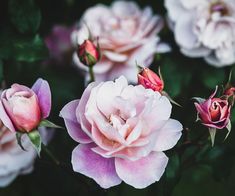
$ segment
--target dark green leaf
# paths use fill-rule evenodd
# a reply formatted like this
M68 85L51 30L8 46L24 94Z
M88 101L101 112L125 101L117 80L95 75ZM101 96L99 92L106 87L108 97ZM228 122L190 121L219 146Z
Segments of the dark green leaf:
M41 14L40 10L33 0L9 0L9 6L8 4L10 17L12 23L20 33L36 33L40 25L41 18Z
M32 131L27 134L30 140L37 152L40 157L41 147L41 142L42 144L40 133L39 134L38 130L33 130L35 131Z
M24 134L25 133L16 132L16 137L18 145L20 146L22 150L26 151L22 144L22 137Z

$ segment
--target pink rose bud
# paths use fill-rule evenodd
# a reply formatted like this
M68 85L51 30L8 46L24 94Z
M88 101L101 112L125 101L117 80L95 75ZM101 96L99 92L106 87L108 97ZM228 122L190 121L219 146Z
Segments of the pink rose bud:
M199 103L195 103L195 106L198 113L198 116L204 125L208 127L213 128L222 129L226 127L229 122L230 116L231 105L229 103L227 99L215 98L214 97L216 92L215 92L208 99L203 102Z
M77 54L80 60L83 64L88 66L92 66L96 64L100 57L100 54L99 49L93 42L88 39L84 41L83 44L78 47Z
M154 91L162 92L162 91L164 87L164 83L162 79L154 72L147 68L143 68L143 69L138 75L138 83L142 85L143 86L148 89L152 89Z
M7 128L14 132L17 131L24 132L28 132L32 131L37 128L41 120L44 119L49 115L51 107L51 94L49 84L44 80L38 79L31 89L23 85L15 84L12 85L11 88L4 90L1 95L0 108L0 119Z
M224 93L225 95L230 96L234 95L235 93L235 87L231 87L227 89L226 89Z

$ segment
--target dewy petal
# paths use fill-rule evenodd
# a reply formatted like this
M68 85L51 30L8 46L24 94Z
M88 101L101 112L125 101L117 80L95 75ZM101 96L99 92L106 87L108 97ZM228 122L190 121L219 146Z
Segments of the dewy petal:
M7 128L13 132L14 132L16 131L14 126L12 122L7 114L3 105L2 101L0 101L0 118L3 123Z
M45 119L49 116L51 108L51 92L50 87L47 81L40 78L39 78L32 87L31 89L35 92L38 98L39 103L42 115L42 118Z
M95 146L90 144L83 145L85 144L79 144L73 151L72 156L72 160L73 170L89 177L95 180L101 187L106 189L117 185L121 183L121 179L118 177L115 168L114 159L112 158L107 159L102 157L91 150L91 148Z
M155 151L164 151L170 149L175 146L178 141L180 138L182 134L181 132L183 128L181 123L179 121L171 119L169 119L166 124L162 127L157 136L156 144L155 149Z
M81 129L81 125L77 122L76 113L76 108L78 107L79 101L80 100L75 100L68 103L68 104L64 106L60 113L60 115L63 119L64 117L65 124L69 134L74 140L80 143L88 143L92 142L92 141L88 135Z
M132 186L139 189L145 188L160 179L164 172L168 161L168 159L164 153L160 152L152 152L147 156L140 159L136 161L131 161L119 158L115 158L115 162L116 170L118 175L123 181Z

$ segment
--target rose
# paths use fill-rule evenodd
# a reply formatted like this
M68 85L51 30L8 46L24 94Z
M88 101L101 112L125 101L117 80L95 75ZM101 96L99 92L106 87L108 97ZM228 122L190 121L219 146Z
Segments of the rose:
M0 187L4 187L8 185L19 175L24 175L30 173L33 169L33 165L37 154L26 135L25 134L22 138L22 143L26 151L23 151L17 143L16 139L15 134L5 127L1 121L0 122ZM46 144L48 143L52 136L51 134L51 130L49 131L44 128L40 128L40 133L42 137L43 142Z
M84 65L91 66L95 65L99 59L100 58L99 49L92 41L87 39L88 40L85 40L83 44L82 44L78 47L77 54L79 58L79 59Z
M31 89L23 85L15 84L12 85L11 88L4 90L1 95L0 106L0 118L4 125L13 132L18 131L25 132L29 132L36 128L39 124L41 120L47 118L49 115L51 107L51 95L50 88L48 82L42 79L38 79L35 83Z
M187 56L192 57L204 57L206 61L210 64L215 66L220 67L233 64L235 60L235 0L217 0L213 1L209 0L165 0L165 5L167 9L170 23L175 35L176 42L178 43L181 48L181 52Z
M162 91L164 87L164 83L162 79L155 73L149 69L147 68L143 68L143 69L138 75L138 83L145 87L145 88L152 89L154 91L162 92Z
M94 70L96 81L101 81L112 80L122 75L126 76L130 82L136 83L137 80L136 76L138 72L138 68L134 65L137 60L139 64L143 64L149 66L153 60L155 52L165 52L170 50L168 45L160 43L160 38L156 34L163 28L163 21L158 15L153 15L150 7L141 10L135 2L121 1L115 1L110 7L100 4L88 9L84 14L80 21L80 28L72 34L72 38L74 45L81 44L81 35L86 39L89 37L87 29L88 28L94 38L98 37L102 56L101 60L94 66ZM75 52L74 59L75 63L82 69L88 71L88 68L80 62L76 53ZM89 74L86 74L87 80L90 80ZM83 35L86 31L87 35Z
M128 85L126 79L122 76L114 82L91 83L84 92L80 100L75 100L67 104L62 110L60 114L64 119L69 135L76 141L80 143L72 153L72 163L74 171L81 173L94 179L102 188L108 188L120 184L122 180L136 188L144 188L159 180L164 172L168 159L162 151L167 150L175 146L181 135L182 125L177 121L170 118L172 106L167 98L159 93L150 89L146 89L140 85L136 86Z
M201 120L204 125L210 128L222 129L226 127L229 122L230 116L231 105L229 103L227 99L217 98L214 97L216 93L216 90L209 98L209 99L198 102L200 103L195 103L196 111L197 109L199 119Z
M45 37L45 43L47 47L49 50L51 60L55 61L57 63L61 64L65 64L69 61L71 61L73 49L74 49L71 40L71 35L72 31L76 28L74 26L70 27L68 27L60 25L55 25L52 29L51 33Z

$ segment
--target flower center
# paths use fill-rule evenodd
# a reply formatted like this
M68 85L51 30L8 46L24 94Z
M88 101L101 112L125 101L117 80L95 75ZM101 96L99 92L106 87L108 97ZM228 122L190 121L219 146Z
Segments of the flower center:
M221 16L225 16L229 15L229 10L225 3L219 1L217 2L212 4L210 10L211 13L216 13L214 12L220 13Z

